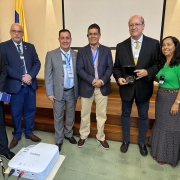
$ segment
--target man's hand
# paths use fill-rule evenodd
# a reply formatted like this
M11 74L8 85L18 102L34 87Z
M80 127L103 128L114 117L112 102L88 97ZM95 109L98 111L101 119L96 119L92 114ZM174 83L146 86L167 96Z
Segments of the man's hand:
M30 85L32 83L31 79L32 81L32 77L28 74L26 74L22 76L22 82L28 85Z
M139 79L148 75L148 74L147 70L143 69L139 70L135 70L134 72L136 73L137 77L136 79Z
M121 85L125 85L129 83L127 82L126 81L124 78L119 78L118 81L118 83Z
M53 104L55 99L56 99L54 95L50 95L52 96L48 96L48 98Z
M102 81L100 79L96 79L92 82L92 86L94 86L96 88L100 88L102 85Z

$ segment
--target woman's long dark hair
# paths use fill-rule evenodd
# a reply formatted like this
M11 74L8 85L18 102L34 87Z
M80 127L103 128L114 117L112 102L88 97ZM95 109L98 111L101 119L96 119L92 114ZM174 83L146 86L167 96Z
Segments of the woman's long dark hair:
M179 40L175 37L171 36L168 36L164 38L161 43L161 51L159 56L159 60L157 64L159 70L164 66L166 62L166 58L164 54L162 52L162 45L165 39L169 38L172 39L173 44L174 42L175 48L174 54L169 64L171 66L169 67L178 66L176 65L180 64L180 44Z

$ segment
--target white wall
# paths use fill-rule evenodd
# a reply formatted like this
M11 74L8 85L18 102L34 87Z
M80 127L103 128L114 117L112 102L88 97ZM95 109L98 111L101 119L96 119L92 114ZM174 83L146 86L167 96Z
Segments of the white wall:
M160 40L161 27L162 21L162 14L163 10L164 0L124 0L126 1L118 0L82 0L84 1L78 0L64 0L65 23L65 27L71 30L71 34L72 33L75 40L72 43L72 47L81 47L88 43L86 38L87 30L88 26L93 23L96 23L100 26L102 35L101 38L101 44L111 47L115 47L120 41L124 41L124 39L129 37L129 33L128 22L132 15L139 14L143 16L145 20L145 26L144 33L153 38ZM156 17L152 16L152 10Z

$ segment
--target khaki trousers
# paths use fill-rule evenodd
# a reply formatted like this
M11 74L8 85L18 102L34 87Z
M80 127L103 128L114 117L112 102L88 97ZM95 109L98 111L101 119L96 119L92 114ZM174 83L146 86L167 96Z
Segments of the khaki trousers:
M91 98L85 98L81 97L81 120L80 131L79 129L81 139L86 139L90 133L90 116L92 104L95 99L96 107L96 113L97 127L97 131L96 138L101 141L103 141L105 140L104 127L105 122L107 118L106 115L107 104L108 100L108 96L103 96L101 93L100 88L95 88L94 93Z

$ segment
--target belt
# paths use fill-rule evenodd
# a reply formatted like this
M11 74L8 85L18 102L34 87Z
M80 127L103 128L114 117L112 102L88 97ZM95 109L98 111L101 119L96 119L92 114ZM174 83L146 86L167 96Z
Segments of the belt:
M179 92L179 89L169 89L159 88L160 93L161 92L168 93L175 93Z
M74 85L73 87L68 89L64 89L64 91L68 91L72 89L74 89Z

